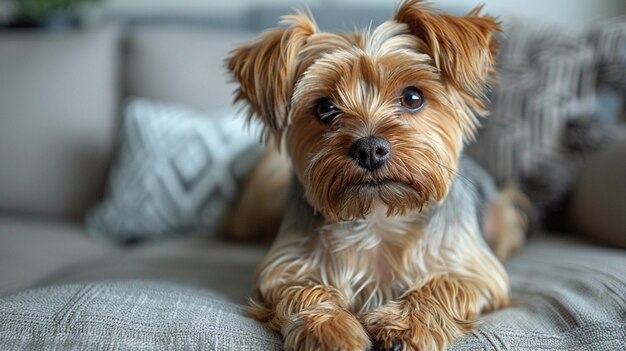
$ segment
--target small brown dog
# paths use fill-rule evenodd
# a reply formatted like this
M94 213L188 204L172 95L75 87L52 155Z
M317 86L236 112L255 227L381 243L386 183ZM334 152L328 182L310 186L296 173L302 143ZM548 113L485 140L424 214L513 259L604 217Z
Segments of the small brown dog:
M248 106L250 118L259 119L264 124L267 138L287 151L294 174L288 205L276 240L258 272L257 295L251 302L251 315L283 336L285 350L441 350L472 328L479 313L508 305L509 279L496 255L503 259L523 244L525 220L516 206L524 201L513 189L498 193L486 174L461 155L464 143L472 139L479 124L476 115L486 115L484 89L495 82L494 59L499 48L492 35L501 29L493 17L482 15L479 7L463 17L438 14L418 0L408 0L400 6L394 18L371 30L349 34L320 33L311 16L301 13L285 17L287 28L268 31L254 42L234 50L227 65L240 85L235 98Z

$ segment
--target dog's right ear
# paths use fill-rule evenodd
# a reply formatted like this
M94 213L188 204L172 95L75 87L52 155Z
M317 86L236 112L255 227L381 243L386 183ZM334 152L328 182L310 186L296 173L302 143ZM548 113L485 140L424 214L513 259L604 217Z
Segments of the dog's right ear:
M285 24L288 28L271 30L261 35L252 43L239 47L232 51L227 61L228 68L232 73L239 86L235 92L235 101L243 101L248 105L248 119L259 118L263 124L266 132L264 137L273 136L279 144L284 129L287 125L292 91L297 80L298 54L310 36L317 32L317 27L311 16L301 12L292 15L283 17L281 24Z

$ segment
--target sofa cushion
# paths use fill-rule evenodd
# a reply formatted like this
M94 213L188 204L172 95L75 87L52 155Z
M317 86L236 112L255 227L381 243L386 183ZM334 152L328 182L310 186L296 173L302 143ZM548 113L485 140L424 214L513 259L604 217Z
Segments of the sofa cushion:
M76 350L112 348L142 350L164 349L215 350L280 350L280 336L268 332L257 323L246 317L242 308L219 298L209 289L200 289L183 284L161 283L154 281L127 280L57 285L24 292L0 299L0 349ZM479 327L450 347L452 351L496 350L626 350L626 304L623 293L626 289L626 257L623 251L594 247L574 242L538 237L507 265L513 289L513 306L484 316Z
M41 283L43 285L114 280L138 279L156 281L162 281L211 290L233 302L245 304L252 291L253 278L256 267L264 256L268 248L263 246L228 243L201 237L182 237L135 246L119 252L113 257L102 257L69 265Z
M23 216L0 215L0 295L22 290L49 278L56 272L72 265L79 265L88 260L96 260L108 256L117 251L117 249L105 243L92 240L86 234L83 226L77 222L50 220L37 217Z
M57 286L19 294L0 302L0 347L4 350L89 350L111 349L130 350L248 350L279 351L281 346L280 340L246 315L242 307L223 300L209 291L171 284L139 281L114 282Z
M107 27L95 30L52 33L33 31L0 31L0 210L33 214L78 217L102 195L106 170L113 150L118 96L119 33L115 28Z
M580 233L597 239L605 243L626 249L626 140L609 148L591 157L579 176L571 198L568 210L568 215L573 227Z
M544 237L540 236L531 242L505 266L510 276L512 291L512 306L484 316L481 326L454 345L452 351L490 350L626 350L626 302L624 294L626 290L626 256L623 250L596 247L570 238Z
M237 44L254 38L255 33L237 31L229 32L212 30L208 28L197 27L159 26L146 25L132 29L129 34L126 48L125 77L126 95L144 97L156 100L177 102L200 110L209 111L216 107L230 106L232 102L235 85L226 83L230 80L226 72L225 59L228 53Z
M258 131L254 129L245 130L245 119L232 109L217 111L211 114L201 113L177 104L165 103L140 98L130 100L125 110L119 154L111 172L105 200L87 215L87 229L90 234L120 242L185 234L204 234L218 232L223 216L236 198L239 186L262 153Z

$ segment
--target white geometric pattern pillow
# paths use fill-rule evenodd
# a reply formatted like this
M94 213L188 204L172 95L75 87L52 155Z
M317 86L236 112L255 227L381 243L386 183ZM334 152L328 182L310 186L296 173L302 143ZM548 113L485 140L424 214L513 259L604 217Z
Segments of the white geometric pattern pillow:
M223 215L236 197L240 184L262 152L257 127L244 128L245 121L230 110L211 116L194 111L178 105L158 102L138 98L130 100L125 109L121 135L121 144L116 161L111 171L105 200L88 214L86 220L87 231L92 235L107 238L120 242L190 233L213 233L219 229Z

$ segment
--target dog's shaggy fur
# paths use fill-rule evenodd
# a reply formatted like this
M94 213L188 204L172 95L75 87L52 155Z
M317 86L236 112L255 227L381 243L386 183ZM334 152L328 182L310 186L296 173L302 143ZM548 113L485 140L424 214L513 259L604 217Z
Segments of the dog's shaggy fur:
M493 17L482 15L479 7L463 17L438 14L418 0L408 0L400 6L394 18L371 30L349 34L320 33L310 15L299 13L285 17L286 28L269 31L252 43L236 48L227 63L239 85L235 99L245 102L251 119L259 119L266 128L265 137L288 153L294 175L286 212L276 240L258 270L257 294L251 302L251 315L283 336L285 350L366 350L372 347L382 350L441 350L473 327L475 319L482 312L508 305L509 285L504 268L484 240L505 257L522 244L524 221L514 204L521 198L514 191L482 193L464 173L475 166L461 156L464 143L472 139L479 124L477 117L486 114L484 91L495 80L494 61L498 46L492 35L501 29ZM350 152L357 140L372 136L385 139L390 147L388 159L377 169L367 169ZM420 92L425 105L420 110L407 108L400 100L407 87ZM335 111L331 121L318 113L321 101L331 102ZM482 228L489 230L484 238Z

